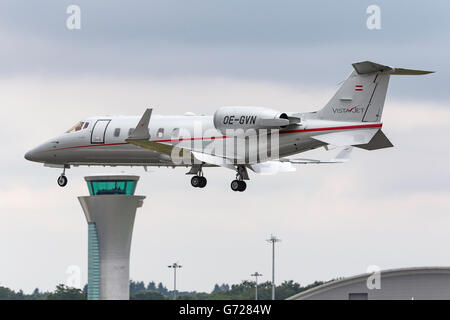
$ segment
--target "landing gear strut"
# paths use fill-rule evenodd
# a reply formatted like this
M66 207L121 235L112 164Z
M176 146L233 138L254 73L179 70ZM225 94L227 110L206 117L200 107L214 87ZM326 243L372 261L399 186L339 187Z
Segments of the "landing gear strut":
M236 192L237 191L242 192L246 190L246 182L243 180L246 179L248 180L248 175L245 167L239 166L237 168L236 179L231 182L231 189Z
M63 173L58 177L57 182L60 187L63 187L67 185L68 180L66 176L65 175L65 169L67 168L64 168L63 171Z
M203 188L206 186L207 182L207 180L203 175L202 167L200 166L198 169L197 174L191 178L191 185L196 188Z

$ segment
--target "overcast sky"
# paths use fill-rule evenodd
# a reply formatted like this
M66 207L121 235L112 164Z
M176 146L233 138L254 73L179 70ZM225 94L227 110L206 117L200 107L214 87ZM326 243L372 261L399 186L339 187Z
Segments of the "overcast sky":
M0 285L29 292L36 287L49 291L67 279L66 269L71 265L81 266L83 283L87 282L87 225L76 196L89 193L82 176L103 172L138 173L141 177L136 194L147 195L144 205L137 213L132 246L131 279L162 282L171 288L172 274L167 265L178 260L184 267L179 276L179 290L211 291L215 283L238 283L257 270L264 275L263 280L270 280L271 250L265 240L272 232L283 240L277 247L277 282L292 279L303 284L366 272L368 266L377 265L383 269L414 266L449 265L450 185L449 153L450 97L448 86L450 79L448 1L396 1L167 1L44 1L34 2L13 0L0 2L0 105L3 117L0 133L3 138L0 190ZM63 190L55 184L60 171L24 160L24 153L41 142L59 134L84 117L107 114L140 115L150 105L156 114L180 114L188 111L211 114L222 105L261 105L287 111L312 111L322 107L352 70L351 62L369 60L397 67L436 70L435 74L419 77L395 77L391 80L383 116L383 130L396 147L377 151L354 150L351 162L341 165L319 166L299 166L297 172L275 176L252 176L245 193L233 193L228 186L235 174L225 168L204 169L209 185L204 189L193 189L183 169L153 169L148 174L142 169L116 168L76 168L68 171L69 184ZM381 7L381 30L368 30L366 8L373 3ZM72 3L81 7L81 30L68 30L66 9ZM321 149L308 155L331 159L335 153Z

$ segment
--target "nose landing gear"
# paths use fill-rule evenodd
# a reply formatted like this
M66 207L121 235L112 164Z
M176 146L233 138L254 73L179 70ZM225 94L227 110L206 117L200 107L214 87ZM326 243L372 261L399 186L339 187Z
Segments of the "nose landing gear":
M63 187L67 185L68 180L66 176L64 175L60 175L57 180L58 185L61 187Z
M58 177L57 182L60 187L63 187L67 185L68 181L67 176L66 178L65 171L66 167L64 167L62 174Z

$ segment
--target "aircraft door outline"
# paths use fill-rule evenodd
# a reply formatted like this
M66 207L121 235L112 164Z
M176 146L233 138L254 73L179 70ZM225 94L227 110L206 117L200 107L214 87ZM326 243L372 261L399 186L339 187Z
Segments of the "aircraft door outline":
M96 121L92 130L91 137L91 144L103 144L105 143L105 139L106 131L111 120L109 119L101 119Z

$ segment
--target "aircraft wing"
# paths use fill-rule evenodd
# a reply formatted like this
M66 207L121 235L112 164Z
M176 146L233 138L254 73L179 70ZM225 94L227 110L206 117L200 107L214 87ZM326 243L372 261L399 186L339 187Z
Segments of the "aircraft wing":
M152 112L152 108L147 108L136 127L131 134L125 141L131 144L150 150L155 151L159 153L171 156L173 154L180 154L183 148L179 148L170 144L163 143L150 141L149 124ZM189 154L183 153L184 156L192 157L189 150L183 149L184 152L189 152ZM178 148L175 151L174 148Z
M187 151L190 152L189 150L183 148L179 148L173 145L157 142L150 141L145 139L133 139L128 138L128 139L124 140L131 144L150 150L165 154L170 156L176 152L181 152L182 149ZM174 150L175 148L179 149L175 152Z
M330 160L322 161L324 160L309 159L305 159L299 158L295 159L281 158L280 161L283 162L288 162L294 164L325 164L338 163L342 163L346 162L350 160L350 156L353 149L353 147L351 146L347 146L341 150L337 155L336 157Z
M336 157L330 160L325 161L313 159L307 159L299 158L295 159L281 158L276 161L268 161L260 163L254 164L249 165L249 168L256 173L264 175L272 175L283 172L292 172L297 170L292 164L320 164L343 163L349 161L353 146L347 146L338 153Z
M146 149L154 151L170 156L175 155L179 155L184 160L188 160L189 162L183 164L196 166L194 162L196 160L198 164L205 163L218 166L224 167L235 171L235 167L233 164L233 160L226 158L205 153L198 152L190 150L186 148L180 148L176 146L169 144L157 142L153 142L145 139L141 140L127 139L126 141L130 143ZM193 172L196 173L195 169Z
M296 171L296 168L289 162L283 161L279 160L272 161L268 161L260 163L252 164L248 166L252 171L258 174L267 175L272 175L277 174L283 172L291 172Z
M198 160L206 163L215 165L220 166L234 170L235 170L235 168L233 160L226 158L209 154L192 151L193 156Z
M138 124L130 136L125 141L131 144L166 155L171 156L176 155L184 158L183 160L189 159L192 163L194 159L194 156L198 163L204 162L210 164L225 167L234 170L233 159L211 154L194 151L187 147L179 147L175 145L167 143L150 141L149 127L149 123L152 112L152 109L146 109Z

